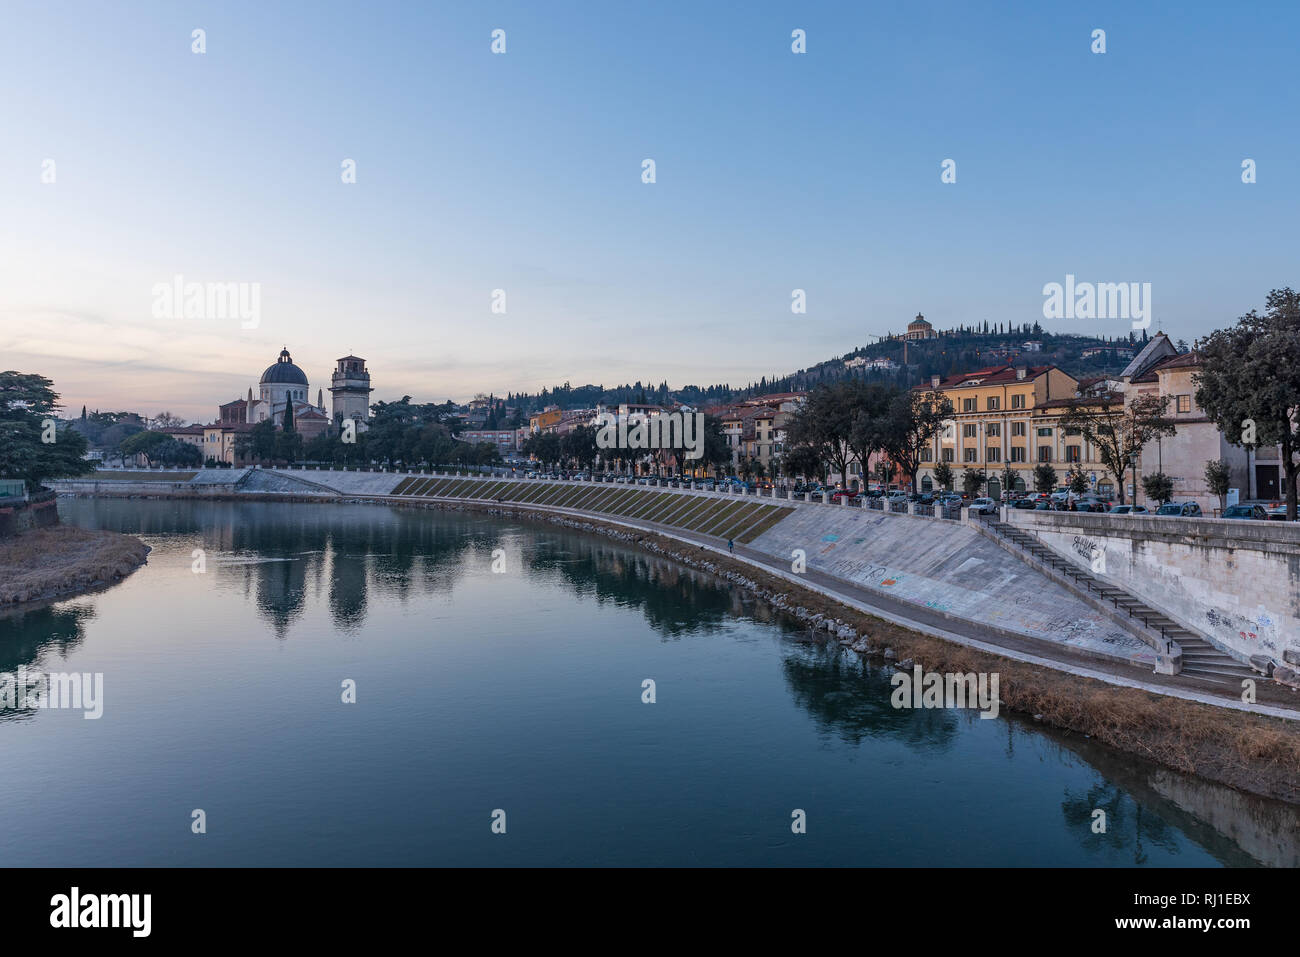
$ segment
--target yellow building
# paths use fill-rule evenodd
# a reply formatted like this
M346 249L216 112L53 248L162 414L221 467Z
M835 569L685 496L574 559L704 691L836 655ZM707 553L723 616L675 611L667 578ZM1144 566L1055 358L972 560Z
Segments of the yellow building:
M559 424L563 416L563 412L556 406L530 416L529 425L531 433L538 433Z
M1014 475L1014 491L1033 491L1033 468L1044 463L1055 467L1060 485L1065 482L1067 472L1076 464L1083 468L1098 491L1106 493L1111 483L1090 444L1074 429L1063 428L1058 421L1079 393L1080 382L1054 365L1017 368L1007 365L949 377L934 377L929 385L916 388L938 393L952 403L953 415L923 454L918 479L922 492L939 488L932 471L940 461L948 463L954 474L954 487L960 489L962 472L968 468L985 470L990 480L988 495L1002 493L1002 475L1009 465Z

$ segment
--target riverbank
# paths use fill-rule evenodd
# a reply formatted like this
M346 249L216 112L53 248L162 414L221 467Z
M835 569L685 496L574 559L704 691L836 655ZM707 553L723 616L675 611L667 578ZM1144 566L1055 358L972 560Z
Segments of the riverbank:
M15 607L24 603L67 597L121 580L146 562L149 548L137 538L112 531L85 529L64 525L29 530L0 542L0 609Z
M524 517L616 539L719 577L808 624L808 641L838 644L847 652L911 671L918 664L926 673L998 673L1002 706L1067 732L1077 734L1162 765L1243 791L1300 805L1300 730L1293 722L1111 684L994 654L908 629L843 604L815 590L770 574L746 562L652 532L635 530L612 523L521 508L472 503L421 503L421 507L477 511L512 517Z

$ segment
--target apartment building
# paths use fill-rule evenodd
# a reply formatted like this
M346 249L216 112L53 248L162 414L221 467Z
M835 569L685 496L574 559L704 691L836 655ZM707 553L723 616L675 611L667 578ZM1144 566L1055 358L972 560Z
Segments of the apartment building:
M966 468L982 469L990 476L989 494L1002 493L1002 473L1009 467L1014 475L1012 491L1032 491L1034 467L1043 463L1052 465L1063 482L1066 472L1076 464L1083 468L1099 491L1106 492L1108 481L1095 450L1076 430L1061 426L1060 420L1070 402L1078 398L1079 380L1053 365L1016 368L1008 364L945 378L934 377L928 387L915 387L940 394L952 404L954 414L923 454L918 479L922 492L937 488L932 469L940 462L946 462L957 476Z
M1131 480L1137 488L1136 501L1149 505L1140 483L1143 475L1163 472L1172 479L1174 501L1196 501L1207 516L1220 508L1220 499L1209 490L1204 473L1207 462L1226 459L1231 469L1230 487L1238 489L1238 499L1279 497L1282 486L1277 446L1257 450L1252 468L1251 455L1243 448L1231 444L1218 427L1196 404L1196 373L1204 360L1196 351L1180 354L1164 333L1157 333L1121 374L1127 403L1141 395L1154 394L1167 398L1166 416L1174 422L1175 434L1154 439L1142 450L1136 475Z

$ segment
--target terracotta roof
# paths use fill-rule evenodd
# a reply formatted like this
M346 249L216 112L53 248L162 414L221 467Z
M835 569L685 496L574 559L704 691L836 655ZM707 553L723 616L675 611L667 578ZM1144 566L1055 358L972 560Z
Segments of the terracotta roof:
M977 384L971 380L979 380L978 385L994 385L1019 381L1030 381L1046 373L1056 367L1049 365L1026 367L1024 380L1018 380L1016 368L1009 364L996 366L957 375L941 379L938 388L942 390ZM930 391L932 386L927 381L913 388Z
M1038 409L1070 407L1074 402L1084 406L1107 405L1112 405L1123 402L1122 396L1115 393L1106 393L1100 395L1053 399L1039 403L1034 407Z

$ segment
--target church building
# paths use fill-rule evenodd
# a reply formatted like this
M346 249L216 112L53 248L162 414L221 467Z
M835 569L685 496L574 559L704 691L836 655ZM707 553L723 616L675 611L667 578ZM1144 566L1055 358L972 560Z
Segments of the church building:
M291 410L293 427L306 443L330 428L331 420L324 404L323 389L318 389L315 404L310 402L310 387L307 375L293 360L285 346L275 362L262 373L256 392L250 387L246 397L219 405L218 421L204 427L203 449L205 458L236 464L234 448L236 436L260 422L270 420L283 427L287 411ZM331 387L334 425L338 427L344 418L356 418L363 430L369 419L370 376L363 358L348 356L338 360Z

